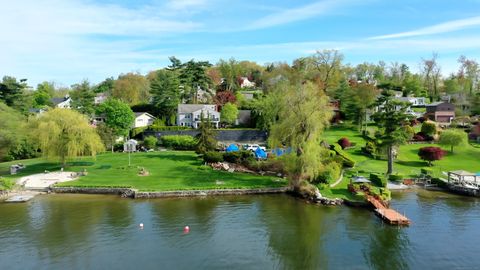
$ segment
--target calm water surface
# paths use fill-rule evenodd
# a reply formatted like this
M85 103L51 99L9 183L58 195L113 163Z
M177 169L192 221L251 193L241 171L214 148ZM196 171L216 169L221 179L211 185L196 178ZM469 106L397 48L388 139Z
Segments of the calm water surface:
M373 213L364 209L345 207L329 207L310 205L285 195L143 200L122 199L114 196L80 195L44 195L24 204L0 204L0 269L281 269L480 269L480 200L441 193L419 191L394 194L393 207L407 215L414 222L410 228L399 228L384 225ZM190 225L190 234L183 234L184 225ZM139 222L146 224L142 231L138 226Z

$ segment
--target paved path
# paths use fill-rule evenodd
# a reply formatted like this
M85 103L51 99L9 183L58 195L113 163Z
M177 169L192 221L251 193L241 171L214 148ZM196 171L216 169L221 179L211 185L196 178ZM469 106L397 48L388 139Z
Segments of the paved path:
M342 169L341 174L339 178L336 182L331 184L330 187L334 187L340 183L343 179L343 175L344 171Z

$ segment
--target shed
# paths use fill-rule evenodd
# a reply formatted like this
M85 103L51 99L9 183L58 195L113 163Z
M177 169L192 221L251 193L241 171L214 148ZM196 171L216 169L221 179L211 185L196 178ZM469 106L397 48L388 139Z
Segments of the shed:
M135 152L137 151L136 148L138 144L138 142L136 140L132 139L129 140L124 143L124 152Z
M226 152L235 152L239 151L239 150L238 146L234 144L230 144L226 149Z

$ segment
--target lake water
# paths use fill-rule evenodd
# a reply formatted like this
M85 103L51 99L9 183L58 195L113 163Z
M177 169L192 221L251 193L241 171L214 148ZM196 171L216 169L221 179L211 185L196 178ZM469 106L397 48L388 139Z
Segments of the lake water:
M312 205L285 195L143 200L122 199L114 196L80 195L50 195L38 196L30 202L22 204L0 204L0 269L255 269L480 269L480 200L441 193L420 191L395 193L392 206L409 217L413 223L409 228L401 228L384 225L373 213L365 209L345 207L329 207ZM190 226L190 233L183 234L184 225ZM144 223L144 230L139 229L138 223Z

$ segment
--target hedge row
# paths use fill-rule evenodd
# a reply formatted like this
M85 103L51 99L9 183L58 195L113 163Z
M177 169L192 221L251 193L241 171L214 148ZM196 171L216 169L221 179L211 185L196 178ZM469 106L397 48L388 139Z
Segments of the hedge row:
M383 175L376 173L371 173L370 176L370 181L376 185L382 187L386 187L387 185L387 180Z
M346 153L342 150L340 145L336 144L332 145L331 146L331 150L335 151L338 157L340 157L342 163L345 167L349 167L351 168L355 166L355 161Z
M167 135L161 137L161 143L164 147L169 148L171 148L175 150L194 150L197 143L197 141L194 137L187 135Z

